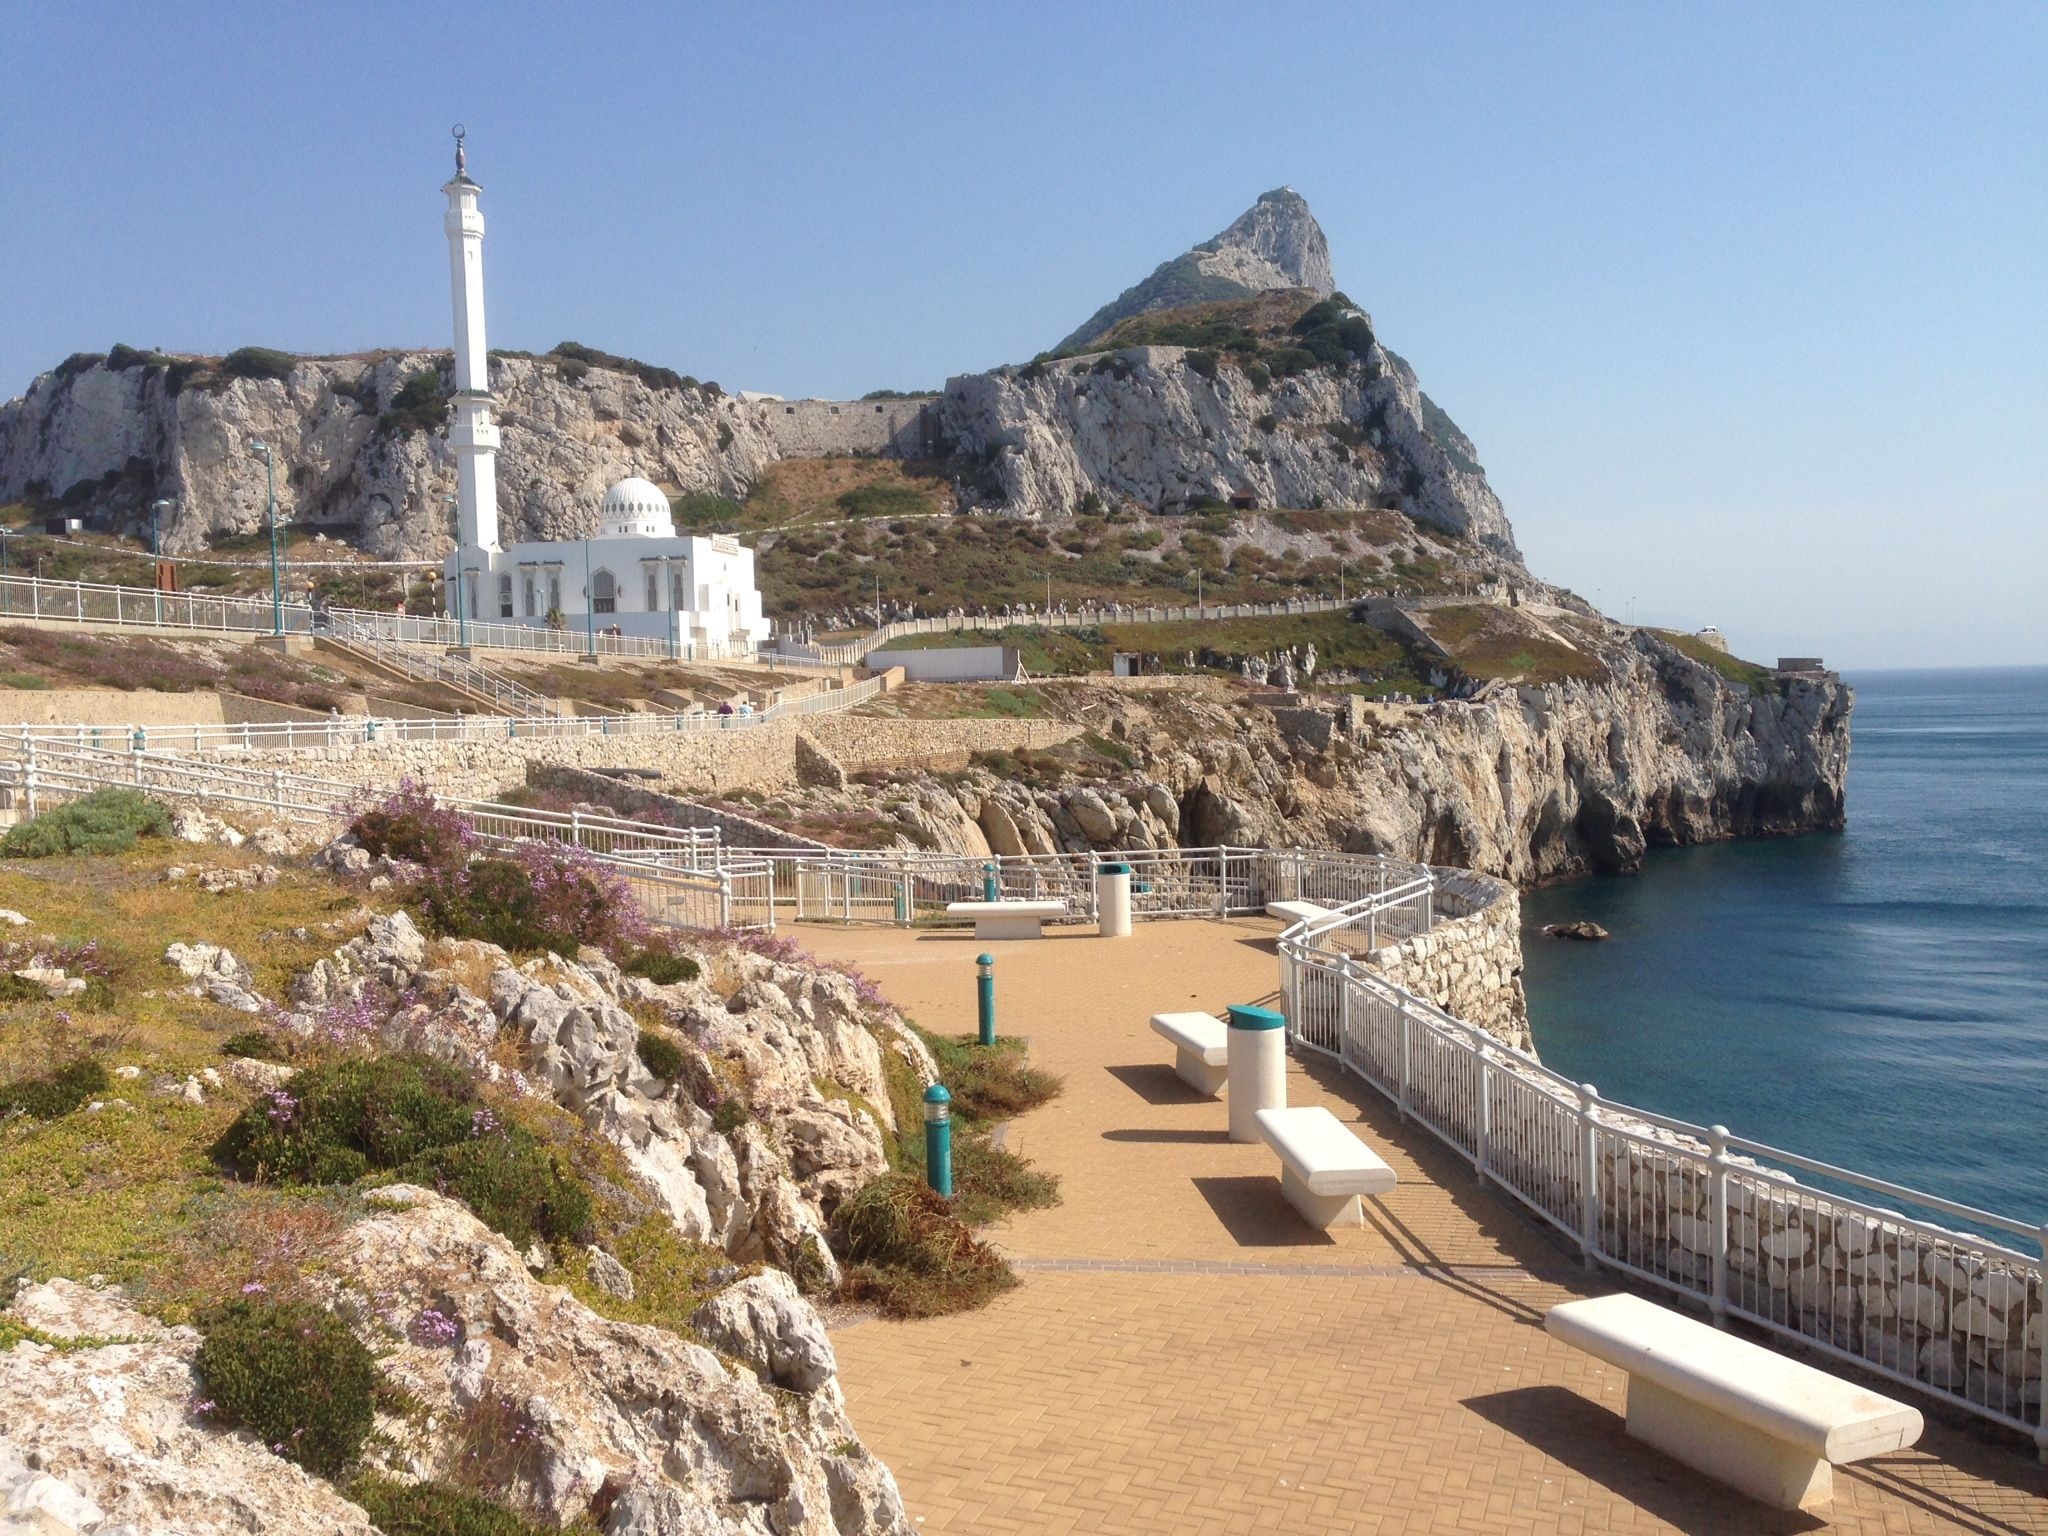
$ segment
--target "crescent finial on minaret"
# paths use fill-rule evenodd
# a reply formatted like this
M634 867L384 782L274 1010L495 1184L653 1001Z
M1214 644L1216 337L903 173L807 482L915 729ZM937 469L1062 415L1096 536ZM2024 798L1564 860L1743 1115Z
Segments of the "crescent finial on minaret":
M466 132L464 125L457 123L452 130L456 145L456 171L458 178L466 173L466 165L464 143Z

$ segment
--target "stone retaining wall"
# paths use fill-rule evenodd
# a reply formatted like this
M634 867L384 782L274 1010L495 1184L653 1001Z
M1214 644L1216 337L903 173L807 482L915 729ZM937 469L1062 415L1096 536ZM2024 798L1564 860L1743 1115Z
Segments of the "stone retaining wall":
M907 766L944 770L963 768L974 753L989 751L1043 750L1072 740L1083 734L1083 727L1071 723L1029 719L915 719L844 715L806 719L803 730L847 773L882 767Z
M807 852L832 851L826 844L800 836L746 816L697 803L634 783L615 779L589 769L549 763L529 764L527 781L530 786L579 795L624 817L653 819L675 827L709 828L717 831L725 847L776 848Z
M653 769L668 788L685 791L785 788L796 784L795 723L777 720L735 729L621 736L546 737L438 742L365 743L261 752L260 765L288 772L339 779L384 790L408 778L449 797L487 799L526 782L530 765ZM220 754L221 758L248 765L248 754Z
M1522 982L1523 960L1520 943L1519 895L1511 884L1463 870L1438 868L1432 900L1435 921L1430 931L1369 952L1363 957L1392 983L1429 1000L1445 1011L1534 1056L1535 1052Z

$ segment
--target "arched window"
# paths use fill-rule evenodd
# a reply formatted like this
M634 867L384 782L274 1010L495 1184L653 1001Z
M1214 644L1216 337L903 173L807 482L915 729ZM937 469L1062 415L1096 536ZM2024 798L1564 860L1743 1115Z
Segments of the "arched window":
M498 577L498 589L500 618L511 618L515 616L513 601L513 584L511 574L505 573Z
M561 577L559 571L550 573L548 580L548 603L550 612L558 613L562 611Z
M660 596L659 568L650 564L644 567L644 580L645 610L651 612L660 611Z
M616 582L612 573L607 570L598 570L592 577L592 612L602 614L615 613L617 609Z
M677 610L682 610L688 607L683 573L671 571L671 606Z
M529 570L523 574L523 594L525 617L536 617L536 587L534 574Z

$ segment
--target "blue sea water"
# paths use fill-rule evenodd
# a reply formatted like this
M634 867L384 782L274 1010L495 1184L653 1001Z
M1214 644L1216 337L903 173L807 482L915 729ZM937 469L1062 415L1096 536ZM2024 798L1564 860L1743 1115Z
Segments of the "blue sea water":
M1856 690L1846 833L1653 852L1639 877L1574 881L1524 898L1526 980L1537 1048L1548 1065L1617 1099L1701 1124L1720 1122L1741 1135L2030 1222L2048 1222L2048 669L1872 672L1847 678ZM1608 943L1575 943L1541 936L1540 925L1586 917L1612 930Z

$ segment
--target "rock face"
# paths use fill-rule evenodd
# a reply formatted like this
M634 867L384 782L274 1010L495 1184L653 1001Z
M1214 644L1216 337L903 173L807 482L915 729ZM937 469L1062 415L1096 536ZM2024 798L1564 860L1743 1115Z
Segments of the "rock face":
M1192 367L1183 346L1143 346L949 379L942 405L943 428L962 460L982 465L981 483L989 503L1010 514L1044 516L1072 514L1089 495L1159 511L1248 493L1259 507L1397 507L1412 517L1518 561L1511 525L1463 433L1426 398L1408 364L1374 340L1367 356L1342 369L1319 368L1259 387L1237 368Z
M260 439L277 448L279 508L304 530L346 538L385 558L429 558L447 553L452 535L441 498L455 490L455 466L437 404L430 407L431 426L398 406L399 392L421 375L450 388L447 353L407 352L355 358L300 359L284 379L199 375L180 381L185 363L121 367L78 358L38 378L23 398L0 405L0 500L67 496L107 525L147 535L148 502L159 495L177 503L161 534L167 554L199 553L211 535L255 532L265 515L265 481L247 446ZM687 489L740 495L777 452L758 419L724 396L700 388L659 385L611 368L501 356L489 364L505 444L498 459L500 517L505 540L571 538L591 532L605 487L635 473Z
M1325 298L1335 287L1327 241L1305 200L1291 188L1283 187L1263 194L1255 204L1220 234L1156 268L1152 274L1103 307L1060 343L1056 351L1084 345L1132 315L1280 289L1305 289Z
M1780 687L1749 694L1650 634L1639 631L1611 643L1607 679L1527 686L1490 683L1468 700L1373 713L1324 704L1273 711L1220 684L1146 691L1051 683L1040 686L1050 708L1122 743L1134 766L1089 784L999 777L983 769L892 784L922 845L973 854L1216 845L1333 847L1465 868L1523 885L1573 875L1634 870L1648 847L1840 828L1843 824L1852 691L1832 678L1786 679ZM1319 714L1322 730L1303 729L1303 714ZM837 805L830 791L809 792L822 805ZM851 805L868 787L839 792Z
M27 1340L0 1354L0 1529L58 1536L176 1531L181 1536L243 1536L256 1530L281 1536L378 1536L367 1517L326 1483L277 1456L248 1435L222 1433L193 1411L203 1394L191 1366L201 1338L192 1328L165 1328L116 1298L61 1279L26 1290L10 1309L16 1318L54 1340L130 1340L71 1350Z
M380 1369L446 1425L492 1426L509 1499L562 1523L598 1506L606 1536L727 1531L797 1536L903 1532L909 1527L891 1474L861 1448L847 1414L821 1323L784 1276L756 1276L706 1305L731 1324L706 1335L740 1362L729 1368L712 1350L659 1328L603 1319L562 1290L536 1281L510 1244L477 1221L460 1203L413 1186L392 1186L377 1193L378 1212L348 1229L332 1262L335 1306L383 1349ZM467 1448L462 1433L419 1435L391 1424L407 1472L444 1477ZM405 1324L429 1307L454 1323L453 1339L421 1344Z

